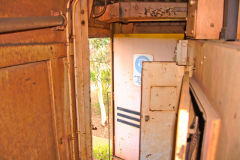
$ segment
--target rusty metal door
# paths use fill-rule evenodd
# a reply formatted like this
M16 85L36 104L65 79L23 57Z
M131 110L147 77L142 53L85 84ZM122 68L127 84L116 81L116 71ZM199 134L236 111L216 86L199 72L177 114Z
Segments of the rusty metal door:
M174 149L174 133L176 125L176 117L179 98L183 75L184 73L184 66L177 66L175 62L144 62L142 70L142 79L141 112L140 153L140 160L159 160L161 159L168 160L172 159L172 152Z
M56 28L46 28L42 29L17 32L12 32L0 34L0 160L10 160L14 159L21 160L34 160L39 159L43 160L68 159L72 159L73 155L77 156L77 149L75 153L71 151L77 147L72 145L73 139L72 134L75 129L75 117L71 118L71 114L76 113L74 109L75 103L74 99L73 66L73 57L72 52L69 60L67 57L66 36L65 30L59 30ZM61 11L65 12L66 8L66 0L36 1L27 0L13 1L1 0L0 11L1 17L10 18L52 16L53 11ZM71 99L73 103L71 107L70 103ZM71 92L68 88L72 88Z
M68 89L66 57L61 57L59 56L64 55L65 51L64 45L58 44L60 45L34 45L12 46L4 46L0 47L0 56L1 60L0 65L0 144L0 159L16 159L20 160L31 159L70 159L71 153L70 143L71 141L70 115Z

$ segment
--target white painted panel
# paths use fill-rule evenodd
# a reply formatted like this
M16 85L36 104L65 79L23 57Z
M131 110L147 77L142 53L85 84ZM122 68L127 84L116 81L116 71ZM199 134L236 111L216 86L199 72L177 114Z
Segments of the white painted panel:
M183 74L184 74L184 66L177 66L175 62L144 62L142 70L142 99L141 122L141 135L140 158L142 160L172 160L172 153L174 146L174 135L176 123L177 106L178 106L179 97ZM151 110L151 104L159 104L158 109L160 110ZM151 96L151 91L154 86L162 86L154 89L155 95L153 93ZM156 98L156 91L158 94L159 99ZM174 108L168 106L175 106ZM150 102L152 101L158 101L156 102ZM155 98L150 97L155 96Z
M177 103L176 104L177 92L177 86L153 86L151 87L150 96L150 105L149 107L150 111L166 111L175 110Z
M118 122L117 118L136 124L140 125L140 123L129 119L117 116L117 113L125 114L132 117L139 118L140 116L133 114L117 110L117 107L122 107L134 111L140 112L141 87L134 84L133 79L133 73L134 69L133 66L133 62L134 54L148 54L153 56L155 61L174 61L174 51L176 46L177 40L173 39L147 38L132 38L114 37L114 90L115 112L115 155L126 160L139 160L139 145L140 133L139 128L134 127L129 125Z

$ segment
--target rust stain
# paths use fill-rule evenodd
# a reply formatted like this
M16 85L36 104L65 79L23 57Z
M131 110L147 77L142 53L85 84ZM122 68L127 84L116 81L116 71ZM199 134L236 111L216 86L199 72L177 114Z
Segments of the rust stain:
M0 55L1 59L0 63L0 67L4 67L8 66L21 64L25 63L29 63L37 61L47 60L51 58L55 58L67 56L65 51L66 49L64 44L49 44L47 45L26 45L10 46L6 46L0 47Z
M65 12L66 3L65 0L53 0L49 1L35 0L36 1L28 0L19 0L13 1L5 0L1 0L0 11L0 16L3 17L21 17L42 16L51 16L51 11L60 11ZM63 31L55 31L51 29L42 29L40 30L32 31L28 31L15 33L0 35L0 43L3 44L7 44L12 43L10 44L21 43L41 43L60 42L64 42L65 40L65 32Z

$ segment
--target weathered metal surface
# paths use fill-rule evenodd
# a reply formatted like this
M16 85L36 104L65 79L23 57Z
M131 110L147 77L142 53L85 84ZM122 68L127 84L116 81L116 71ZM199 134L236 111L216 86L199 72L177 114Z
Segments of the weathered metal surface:
M175 134L176 121L176 117L183 75L184 73L184 66L177 66L175 62L143 62L142 75L142 80L141 111L141 130L140 134L141 139L140 144L140 159L143 160L147 159L151 160L162 159L167 160L171 160L173 155ZM161 101L160 99L150 97L160 95L161 96L163 92L168 95L164 95L165 100ZM158 110L151 111L150 104L158 104ZM157 87L160 89L153 95L151 95L151 87ZM172 96L171 92L166 92L166 89L173 91L172 90L174 86L176 96ZM158 102L150 102L154 100ZM171 106L171 109L168 107ZM161 89L161 93L159 92Z
M178 109L176 134L175 151L174 159L177 160L185 160L186 158L187 143L188 133L189 124L190 114L190 108L191 102L189 86L189 73L187 72L185 72L182 82L182 86L180 95L180 99Z
M133 68L134 64L133 60L134 54L149 54L153 56L153 61L174 61L174 51L177 41L178 36L172 39L165 39L167 38L166 34L158 35L151 34L135 35L129 34L121 36L122 35L114 35L113 41L114 57L114 94L114 123L115 123L114 127L115 131L114 136L114 155L123 159L128 160L139 160L139 148L140 132L138 128L134 127L118 122L117 119L120 118L125 121L139 125L139 121L134 121L130 119L122 118L117 115L119 113L124 114L138 119L141 117L135 114L124 112L119 110L118 107L119 107L140 113L141 91L141 87L134 85L133 80Z
M99 28L95 27L89 27L88 33L90 34L88 34L89 38L107 38L111 37L112 34L110 29Z
M225 0L224 3L224 8L223 23L223 27L221 33L221 38L225 40L236 40L237 38L237 31L238 23L239 5L239 0Z
M18 0L14 1L2 0L1 1L0 11L1 17L19 17L38 16L51 16L51 11L65 11L66 9L66 0L53 0L49 1L35 0L34 3L30 0Z
M187 50L188 40L179 40L175 51L176 55L176 63L179 65L187 65L188 59L188 54Z
M60 42L65 42L65 38L64 31L57 31L47 28L49 29L43 29L31 31L17 32L16 33L2 34L0 36L0 44L18 44L37 43L35 44L44 43L53 43L57 42L62 43Z
M190 81L190 85L191 91L196 101L205 121L204 125L204 129L203 138L201 146L201 160L212 160L216 159L216 152L219 139L221 120L218 114L209 101L205 95L202 90L197 83L193 77Z
M45 61L9 67L0 69L0 79L1 83L0 88L1 113L0 136L1 143L0 150L0 159L56 159L61 158L66 159L69 154L69 144L68 135L70 135L70 131L68 129L68 120L67 122L69 111L67 105L68 101L64 95L67 89L64 85L64 78L64 61L60 60L53 61Z
M73 18L73 35L76 36L76 39L73 39L74 61L74 71L75 87L75 91L76 99L75 97L76 105L77 119L78 139L79 153L82 160L88 160L92 159L92 137L91 130L92 132L91 123L91 117L90 94L90 63L89 59L88 40L88 6L87 1L79 0L76 4L76 8L72 10L74 15Z
M8 46L0 46L0 56L1 58L0 63L0 67L4 67L21 64L34 62L38 61L47 60L51 58L55 58L64 57L66 56L66 49L64 44L50 44L48 45L28 45Z
M55 0L47 1L37 0L33 1L29 0L17 0L15 1L1 0L0 11L0 17L2 18L15 17L24 17L45 16L52 16L53 13L62 11L64 13L66 9L66 0ZM34 43L45 43L50 42L48 43L57 42L64 42L65 40L65 33L62 31L55 31L52 29L40 29L42 30L28 31L15 33L0 35L0 42L1 44L5 44Z
M122 2L118 3L115 3L107 6L106 13L105 11L104 15L99 18L100 21L111 22L126 22L147 21L185 21L185 19L187 15L187 3L159 2Z
M189 41L189 52L194 53L195 57L195 68L193 76L201 89L207 98L209 102L219 115L221 119L221 126L218 145L216 149L216 158L214 158L218 160L231 159L238 159L240 156L239 150L240 142L239 136L240 120L240 103L239 99L240 89L240 72L238 72L238 68L240 68L240 48L239 42L232 42L210 41Z
M52 68L52 69L53 91L55 96L54 95L55 100L56 112L56 119L58 138L59 146L58 144L60 157L62 159L73 159L72 147L74 147L72 141L76 141L76 139L72 139L71 135L72 131L70 127L71 122L70 115L72 111L73 119L73 124L75 124L72 129L76 132L76 112L74 108L75 107L75 103L73 103L73 108L71 111L70 100L70 96L68 96L69 92L69 87L70 87L74 88L73 84L73 57L71 57L70 64L70 73L72 82L70 86L68 80L67 82L68 72L68 62L66 58L64 57L65 58L60 58L51 60ZM74 99L74 92L72 89L72 102ZM78 158L78 152L75 153L75 157ZM75 146L75 147L77 151L77 146Z
M4 114L1 120L1 129L0 138L3 149L1 149L0 158L8 157L6 159L12 158L15 159L37 159L56 159L57 154L61 159L71 159L71 131L69 127L70 121L70 116L68 92L67 69L67 64L63 45L44 45L42 46L36 46L0 47L2 55L1 56L2 60L0 72L1 82L1 102L0 106L1 110L0 114ZM8 120L9 116L13 118L11 121ZM8 128L12 128L10 134ZM14 147L14 152L10 151ZM73 75L73 70L71 70L71 74Z
M185 26L185 22L142 22L144 23L139 22L137 23L129 23L125 24L121 23L114 23L113 26L113 30L114 34L127 34L146 33L184 33Z
M237 38L239 41L240 37L240 15L238 15L238 19L237 32ZM238 13L240 13L240 2L239 5L238 10L239 8Z
M177 90L176 86L167 86L169 87L163 86L151 86L150 93L150 99L149 110L152 111L174 111L177 106L177 101L174 99L177 99ZM170 97L172 98L169 98Z
M223 6L224 0L210 0L212 1L206 0L189 0L188 5L187 25L186 28L186 36L196 39L219 39L220 33L222 28L223 20Z
M57 159L58 155L57 153L55 129L56 130L53 120L56 116L54 111L55 107L51 105L52 101L48 73L48 65L45 61L40 63L30 64L2 69L0 69L0 79L1 83L0 90L0 99L1 103L0 106L1 110L0 114L1 120L0 131L0 139L1 143L0 150L0 158L3 159Z
M88 22L88 34L89 38L96 38L111 37L112 31L110 25L110 24L98 21L90 17L89 21Z
M192 0L191 3L189 1L188 6L188 12L187 19L186 32L186 36L191 37L195 37L196 35L196 31L197 21L196 17L197 17L196 13L197 15L197 4L198 6L197 0Z
M24 17L16 18L18 17L12 18L0 18L0 33L6 33L13 32L30 30L46 28L53 27L61 26L64 25L64 20L65 20L63 16L59 15L60 16L50 16L28 17Z
M54 29L40 29L42 30L27 31L12 33L0 34L0 79L1 83L0 88L0 102L1 115L0 134L1 145L0 148L0 159L68 159L79 158L78 153L77 145L73 146L73 141L76 141L76 137L72 137L72 132L77 133L76 124L76 116L75 103L70 105L70 97L75 102L74 83L73 76L73 55L71 45L70 50L71 61L67 61L66 45L64 44L66 36L64 31L57 31ZM49 17L55 15L52 13L66 10L66 0L39 1L23 0L11 1L1 0L0 11L0 16L3 18L45 16ZM71 128L71 113L73 116L73 132ZM73 147L76 147L76 153L72 152ZM70 75L71 85L67 79ZM68 90L71 86L71 91Z

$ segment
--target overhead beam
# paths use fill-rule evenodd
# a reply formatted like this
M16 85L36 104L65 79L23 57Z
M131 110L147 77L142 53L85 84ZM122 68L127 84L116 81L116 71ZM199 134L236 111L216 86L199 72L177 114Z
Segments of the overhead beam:
M113 26L113 33L116 34L134 34L151 33L184 33L185 31L185 27L186 23L184 22L145 22L140 22L132 23L133 22L125 24L121 23L114 23Z
M126 23L131 22L152 21L184 21L186 20L187 12L187 3L183 2L118 2L120 3L116 3L108 5L106 10L105 12L98 20L110 23L117 22L121 22ZM100 12L102 8L95 8L96 12Z
M90 19L89 18L88 29L88 37L91 38L100 38L111 37L111 31L110 24L102 22L96 21L98 20Z

